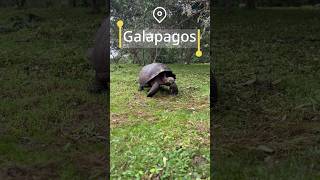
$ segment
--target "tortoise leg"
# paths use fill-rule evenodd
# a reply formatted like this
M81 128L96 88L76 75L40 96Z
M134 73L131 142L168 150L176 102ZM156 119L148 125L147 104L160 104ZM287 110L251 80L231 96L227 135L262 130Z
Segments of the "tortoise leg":
M154 82L154 83L148 93L147 97L151 97L159 90L160 86L158 82Z
M139 89L137 90L141 91L145 88L143 87L145 86L139 85Z
M170 91L171 95L177 95L178 93L178 88L175 82L171 84L170 87Z

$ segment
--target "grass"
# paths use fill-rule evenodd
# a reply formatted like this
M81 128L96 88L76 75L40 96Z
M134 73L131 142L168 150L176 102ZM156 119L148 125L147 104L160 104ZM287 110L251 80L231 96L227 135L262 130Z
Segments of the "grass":
M215 179L319 179L319 143L320 61L320 33L320 12L312 9L264 9L255 11L236 10L226 15L221 11L215 11L213 38L215 66L219 83L220 98L217 110L213 112L214 164L212 173ZM89 15L85 9L0 9L0 60L0 97L0 179L17 178L95 179L105 177L105 141L103 137L106 133L105 112L107 95L92 96L86 92L86 87L94 72L84 56L94 34L104 15ZM161 92L154 98L146 98L146 91L138 92L136 80L140 66L119 64L111 66L111 121L111 172L113 178L143 178L150 177L168 179L175 177L190 179L198 177L207 178L209 174L209 152L208 65L169 65L177 75L180 94L176 97L167 96L166 92ZM16 16L26 18L28 13L36 14L43 19L27 24L19 23Z
M92 42L93 35L103 19L103 15L94 15L88 14L86 9L28 9L24 10L8 9L1 9L0 33L0 56L1 62L0 81L1 85L0 118L0 179L16 178L93 179L104 178L106 174L105 136L107 132L106 123L107 95L92 95L87 93L86 88L94 73L85 56L85 52ZM165 92L160 92L154 99L146 98L146 92L138 92L136 78L140 67L132 65L116 65L111 68L112 74L111 94L112 128L112 176L125 178L153 176L170 177L209 177L209 110L208 106L209 86L209 65L196 65L188 66L172 65L172 69L177 73L180 90L179 96L175 97L168 96ZM30 22L26 22L30 13L37 15L41 19ZM198 79L191 81L195 74Z
M7 30L0 33L0 82L1 86L0 117L0 179L6 179L10 178L21 179L39 178L44 179L50 178L59 179L90 179L102 178L106 176L105 140L98 138L107 134L105 122L106 95L93 96L87 93L86 86L93 76L94 72L85 57L86 50L91 43L94 33L102 20L103 15L94 15L88 14L86 9L33 9L19 10L7 8L0 10L0 30ZM25 23L29 13L40 16L41 20Z
M320 58L320 18L320 11L308 9L263 9L250 11L235 10L228 14L216 9L213 29L215 66L220 92L220 99L217 110L213 112L213 120L214 124L213 135L215 144L214 149L214 169L213 176L216 179L319 179L320 158L319 145L320 136L319 132L320 126Z
M190 179L201 178L205 179L209 178L209 142L209 64L203 64L185 65L177 64L172 64L168 66L176 73L179 92L179 96L170 96L167 91L161 91L156 94L154 98L146 98L147 90L140 92L138 90L137 76L141 68L137 65L121 64L113 64L111 67L111 128L111 175L112 179L122 178L125 179L146 179L149 177L155 178L160 177L163 179L181 178Z

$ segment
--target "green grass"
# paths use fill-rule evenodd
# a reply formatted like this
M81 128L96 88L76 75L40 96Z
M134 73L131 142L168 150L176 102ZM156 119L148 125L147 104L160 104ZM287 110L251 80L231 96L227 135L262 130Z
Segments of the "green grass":
M14 23L11 19L17 16L26 19L28 12L40 16L42 20L13 31L0 33L0 82L1 86L0 95L1 99L0 104L0 179L15 178L39 178L77 179L104 178L106 173L105 142L99 137L106 135L105 115L106 95L95 96L87 93L86 86L93 76L94 72L85 57L86 50L91 43L94 33L102 20L103 15L94 15L88 14L86 9L35 9L19 10L7 8L1 9L0 20L1 27L13 28Z
M137 65L121 64L119 65L115 64L111 66L111 173L111 177L115 179L119 178L128 179L154 177L154 178L159 176L163 179L182 178L188 179L203 178L209 178L210 173L209 166L209 112L209 64L203 64L185 65L177 64L172 64L168 66L177 74L177 84L179 88L179 96L170 96L167 91L158 92L153 98L146 97L147 90L139 92L138 89L137 76L141 68Z
M213 112L214 158L213 174L215 179L319 179L320 158L319 145L320 61L320 14L319 10L303 9L280 10L265 9L254 11L234 11L228 15L216 10L213 25L215 67L219 84L220 99L217 110ZM90 46L92 38L104 15L89 15L85 9L30 9L26 10L0 9L0 25L12 26L11 17L17 16L24 17L28 13L33 13L43 18L40 22L9 33L0 33L0 98L0 179L17 178L97 179L105 177L105 141L98 137L106 135L105 110L107 95L94 96L86 93L86 87L94 72L85 57L86 49ZM111 116L112 139L111 144L111 172L113 178L132 179L137 177L160 176L165 179L176 177L192 178L209 176L209 152L208 65L170 65L177 75L180 94L176 97L168 96L164 91L151 98L146 98L146 91L138 92L136 80L140 67L133 65L112 65L111 70ZM258 149L262 145L272 148L274 152L268 153Z
M103 15L91 15L84 9L29 9L25 10L7 9L1 9L0 22L1 27L12 28L10 32L1 32L0 37L0 57L1 61L0 68L1 97L0 106L0 179L15 178L29 178L92 179L103 178L106 174L105 141L102 137L107 133L106 124L106 106L107 95L91 95L87 93L86 88L94 73L85 56L86 51L92 42L94 33L102 21ZM146 92L138 92L136 80L139 66L120 65L122 66L112 66L111 103L112 119L112 158L117 160L112 162L112 169L113 177L117 175L128 178L147 175L159 175L163 178L168 177L209 177L209 171L209 69L209 65L199 65L187 66L173 65L172 69L177 73L180 90L179 96L175 97L168 96L165 92L160 92L154 99L146 98ZM42 20L18 29L13 26L12 17L26 18L29 12L40 16ZM197 80L189 81L196 76ZM164 159L166 163L164 168Z
M214 123L213 136L215 141L214 152L214 179L319 179L320 158L319 145L320 136L319 132L320 126L320 34L320 11L305 9L265 9L251 11L235 10L228 14L216 9L213 26L214 50L215 68L219 85L220 98L217 110L213 112ZM267 146L275 152L270 153L260 150L259 146Z

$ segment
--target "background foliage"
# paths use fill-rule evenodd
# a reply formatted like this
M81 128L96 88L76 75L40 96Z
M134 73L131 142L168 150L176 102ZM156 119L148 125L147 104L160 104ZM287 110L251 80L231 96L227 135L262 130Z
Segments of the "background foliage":
M122 49L118 51L123 55L130 54L129 58L122 58L122 55L116 58L111 62L128 62L142 64L146 64L154 62L173 63L187 63L189 64L195 62L209 62L210 13L209 1L198 0L194 1L171 1L167 0L163 1L150 0L138 1L112 0L111 3L111 15L112 35L113 41L112 48L118 50L116 46L117 44L117 32L116 21L120 19L124 20L126 29L147 29L145 28L153 29L194 29L198 28L202 29L202 45L204 56L200 58L195 57L195 53L196 49ZM168 16L160 25L153 19L152 12L158 6L162 6L167 10Z

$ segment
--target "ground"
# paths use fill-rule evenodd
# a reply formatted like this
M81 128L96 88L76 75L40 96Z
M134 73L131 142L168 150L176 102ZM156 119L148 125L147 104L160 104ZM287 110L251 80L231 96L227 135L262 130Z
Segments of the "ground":
M171 97L165 89L156 94L153 98L146 97L148 89L142 91L138 91L138 87L137 76L142 66L127 64L113 64L111 67L111 129L111 177L115 179L117 178L132 179L136 177L146 179L149 177L165 179L180 178L190 179L201 178L205 179L209 178L210 172L210 158L209 119L210 115L209 102L209 64L195 64L191 65L171 64L169 66L177 76L177 84L179 88L179 94Z
M0 57L2 61L0 66L1 100L0 109L1 113L0 142L0 179L39 178L68 179L93 179L105 177L107 160L105 147L107 130L106 126L107 114L107 95L91 95L86 90L88 82L92 79L94 73L86 58L86 52L92 41L94 33L103 19L103 15L96 15L88 14L86 9L30 9L26 10L6 9L1 9L0 33ZM150 176L163 178L173 176L201 177L208 178L209 171L209 65L200 64L187 66L171 65L179 78L180 94L176 97L168 96L163 90L153 98L146 98L146 92L138 92L137 75L140 68L136 65L115 65L111 67L112 75L111 94L112 98L111 105L112 115L111 119L112 135L111 164L112 176L132 177L137 176L143 177Z
M86 90L88 82L92 79L94 73L86 58L85 52L92 42L94 33L101 23L103 15L92 15L85 9L37 9L19 10L7 8L8 9L0 9L0 57L1 61L0 68L1 99L0 104L0 179L90 179L102 178L106 176L105 136L107 132L106 125L107 113L106 115L107 95L90 95ZM31 13L41 18L28 18L33 17Z
M320 95L320 11L312 9L260 9L251 11L241 10L235 10L227 14L221 10L216 10L213 26L213 32L214 44L210 46L214 49L214 66L219 85L220 100L212 116L214 145L213 151L214 157L213 175L215 179L248 179L252 178L263 179L319 179L320 175Z
M319 107L320 99L320 64L320 12L315 10L283 9L274 10L266 9L254 11L234 11L229 14L223 14L221 10L215 12L213 31L214 64L219 84L220 99L216 111L213 111L214 164L212 173L216 179L319 179L320 139ZM106 115L105 111L107 95L89 95L85 87L94 74L85 57L85 53L104 15L89 15L85 9L32 9L26 10L0 9L0 82L1 86L0 117L0 179L38 178L67 179L94 179L105 177L105 153ZM208 65L171 65L179 76L178 83L182 93L177 97L167 96L164 91L152 99L145 97L147 91L137 92L136 74L139 70L139 66L115 65L111 69L112 77L111 92L115 95L111 105L112 116L111 120L112 136L111 144L112 172L125 177L149 175L161 176L179 175L208 177L208 108ZM42 19L27 23L16 17L29 18L28 13L37 14ZM157 111L143 111L147 107ZM192 78L195 73L200 79Z

